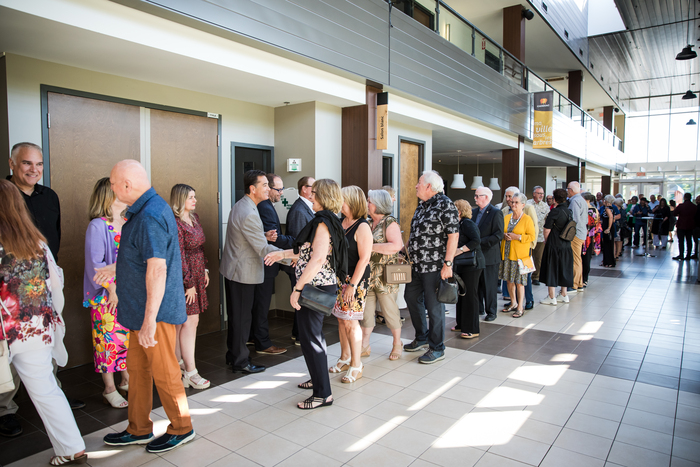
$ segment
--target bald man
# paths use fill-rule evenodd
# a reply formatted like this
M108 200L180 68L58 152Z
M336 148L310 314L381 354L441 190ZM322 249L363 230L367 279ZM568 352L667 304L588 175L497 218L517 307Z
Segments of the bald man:
M130 380L128 396L129 406L128 412L129 424L124 432L105 435L104 442L109 445L120 446L145 443L147 452L161 453L175 448L193 439L195 435L191 422L188 405L175 352L176 325L183 324L187 318L177 224L171 208L151 187L146 171L140 163L134 160L123 160L113 168L110 178L112 188L117 197L129 206L126 216L128 220L121 231L120 249L116 265L116 284L120 299L117 314L118 321L131 331L127 363ZM155 439L150 416L154 381L163 406L170 423L164 435ZM101 282L99 273L95 280Z

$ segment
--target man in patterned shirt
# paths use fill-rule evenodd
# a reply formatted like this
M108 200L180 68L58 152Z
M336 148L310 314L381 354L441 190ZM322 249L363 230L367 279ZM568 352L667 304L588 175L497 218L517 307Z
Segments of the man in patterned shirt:
M417 197L421 200L413 216L407 249L412 263L412 280L406 287L404 295L417 336L411 343L404 346L404 350L412 352L428 348L427 352L417 360L421 363L430 364L444 359L444 342L445 316L436 293L440 281L453 276L452 263L458 242L459 230L459 213L450 199L443 194L444 184L440 176L432 171L425 171L416 185ZM426 308L428 312L429 328L426 322Z
M541 262L544 246L544 236L543 232L544 228L544 223L549 212L550 208L547 203L543 201L545 190L540 186L535 186L533 190L533 198L527 201L528 204L533 206L537 214L539 231L538 232L537 245L533 252L534 265L536 269L532 274L532 285L540 285L539 278Z

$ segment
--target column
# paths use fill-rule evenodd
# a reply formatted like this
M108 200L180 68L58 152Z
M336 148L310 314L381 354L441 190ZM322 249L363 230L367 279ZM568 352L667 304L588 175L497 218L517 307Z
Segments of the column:
M605 106L603 109L603 126L612 132L613 130L613 115L614 107L612 106Z
M518 187L521 191L525 190L525 186L524 181L525 177L524 154L524 137L519 135L518 142L518 148L502 150L502 191L504 191L507 187L514 186Z
M503 9L503 47L514 56L522 62L525 62L525 19L522 14L523 8L520 4L509 7Z
M580 182L581 174L579 163L577 161L577 165L573 166L567 166L566 169L566 178L567 184L573 181L575 181Z
M611 176L607 175L609 176L602 176L601 179L601 192L605 195L612 194L611 189Z
M575 104L581 108L582 94L582 88L583 76L582 71L578 70L568 72L568 98Z
M342 142L341 146L342 164L342 186L355 185L361 188L365 193L370 189L381 189L382 177L382 150L376 150L376 96L383 90L372 86L366 86L366 104L342 108Z

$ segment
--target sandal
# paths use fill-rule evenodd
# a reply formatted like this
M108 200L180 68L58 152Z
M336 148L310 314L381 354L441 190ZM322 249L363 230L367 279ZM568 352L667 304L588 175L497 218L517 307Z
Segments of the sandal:
M517 304L513 305L512 305L502 310L502 312L507 313L511 312L515 310L517 310Z
M455 326L451 328L451 331L456 332L461 332L461 328L457 326Z
M313 383L311 379L308 380L308 381L298 384L298 388L305 389L313 389Z
M332 405L333 401L332 396L329 396L325 398L316 397L312 396L297 404L298 408L304 410L313 409L321 407L328 406Z
M88 458L87 454L83 452L84 453L77 457L75 457L75 454L71 456L55 456L51 458L49 464L55 466L75 464L83 464L87 463Z
M184 360L182 359L180 359L178 363L179 364L179 368L181 372L182 376L184 376L186 371L185 368Z
M340 373L347 370L350 366L351 358L346 359L348 360L343 360L339 358L335 366L329 368L329 372L332 373Z
M467 339L471 339L479 336L479 333L463 333L459 336L462 338Z
M400 359L402 355L403 345L404 344L397 344L399 345L394 345L390 354L389 359L390 360L394 361Z
M511 316L514 318L519 318L523 316L524 312L523 310L518 310Z
M120 393L116 390L112 392L107 394L103 394L103 404L110 405L114 408L121 409L128 407L128 401L124 399ZM57 465L62 465L60 464L54 464Z
M191 387L195 389L207 389L210 385L210 381L205 379L199 375L196 368L191 372L185 372L182 378L183 386L187 388Z
M360 367L354 367L350 366L347 371L346 375L343 376L341 380L342 383L353 383L359 379L362 378L362 374L364 366L362 363ZM354 376L353 375L354 372L358 372Z
M363 347L361 351L361 357L369 357L371 353L371 345L366 346L368 347Z
M126 384L119 386L117 386L117 390L122 396L126 398L129 388L129 386L128 381Z

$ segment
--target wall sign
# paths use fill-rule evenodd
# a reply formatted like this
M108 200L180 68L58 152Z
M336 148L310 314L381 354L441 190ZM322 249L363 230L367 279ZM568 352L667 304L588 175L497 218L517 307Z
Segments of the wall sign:
M534 93L534 118L533 141L533 148L552 148L553 105L553 91L546 91L544 92L538 92Z
M287 172L300 172L301 170L301 159L299 158L289 158L291 159L287 159Z
M388 149L388 92L377 93L377 126L376 130L377 138L377 145L376 149L380 150L384 150Z

